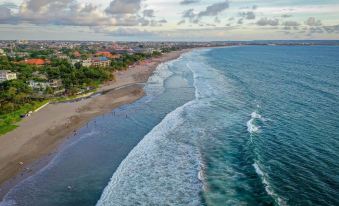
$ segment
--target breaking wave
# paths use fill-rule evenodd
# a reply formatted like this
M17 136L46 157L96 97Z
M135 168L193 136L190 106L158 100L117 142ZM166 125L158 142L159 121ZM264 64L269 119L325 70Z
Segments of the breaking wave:
M257 133L260 131L260 126L256 125L256 120L261 119L259 120L263 120L262 116L256 112L252 112L251 114L251 118L247 123L247 130L250 134Z

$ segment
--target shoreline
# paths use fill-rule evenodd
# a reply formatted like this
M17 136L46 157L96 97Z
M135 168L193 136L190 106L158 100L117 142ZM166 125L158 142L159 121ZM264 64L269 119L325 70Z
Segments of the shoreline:
M133 65L124 71L114 72L116 80L106 83L100 87L95 95L75 101L50 104L20 122L18 128L0 137L0 199L2 200L9 190L23 180L33 175L49 163L62 145L79 129L83 127L94 118L111 111L116 108L125 104L133 103L145 95L143 88L148 79L160 64L169 61L179 58L182 54L192 50L187 49L163 54L162 56L148 60L147 63Z

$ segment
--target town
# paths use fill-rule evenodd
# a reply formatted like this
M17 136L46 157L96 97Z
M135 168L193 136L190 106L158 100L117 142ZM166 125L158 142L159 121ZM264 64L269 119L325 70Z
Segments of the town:
M114 81L114 72L128 69L135 64L146 64L149 59L160 56L164 53L168 52L203 45L197 45L178 43L125 43L103 42L72 42L50 41L31 41L22 40L18 41L0 41L0 134L3 134L16 128L15 123L35 110L48 102L56 102L68 99L74 99L84 95L92 93L103 83L107 81Z

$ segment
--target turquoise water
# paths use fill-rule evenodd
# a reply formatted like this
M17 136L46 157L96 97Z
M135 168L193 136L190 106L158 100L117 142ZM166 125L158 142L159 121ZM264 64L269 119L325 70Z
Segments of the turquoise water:
M75 137L70 139L62 150L46 168L17 186L6 196L4 203L12 205L186 205L339 205L338 195L339 185L338 169L339 163L339 47L284 47L252 46L197 50L184 55L179 59L160 66L145 87L147 96L133 104L125 106L94 120Z

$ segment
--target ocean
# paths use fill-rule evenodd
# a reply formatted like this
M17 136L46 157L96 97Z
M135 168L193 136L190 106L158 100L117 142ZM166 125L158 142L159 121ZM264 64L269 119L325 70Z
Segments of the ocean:
M132 104L123 106L93 120L74 137L70 138L48 165L36 174L25 180L11 190L0 205L66 205L96 205L100 206L141 205L210 205L214 206L237 205L339 205L339 57L339 47L323 46L246 46L235 47L200 49L184 54L178 59L160 65L145 86L146 96Z

